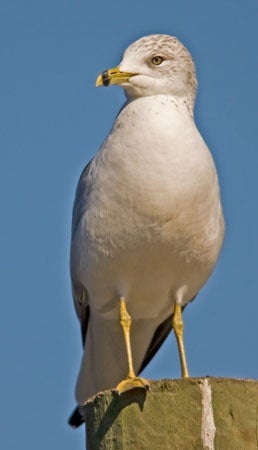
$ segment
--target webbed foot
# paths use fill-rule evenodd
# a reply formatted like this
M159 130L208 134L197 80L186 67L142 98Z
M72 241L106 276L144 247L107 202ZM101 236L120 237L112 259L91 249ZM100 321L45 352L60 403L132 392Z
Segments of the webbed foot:
M150 384L149 381L141 377L127 377L127 378L123 380L116 386L115 391L119 394L135 388L142 388L146 390L151 390Z

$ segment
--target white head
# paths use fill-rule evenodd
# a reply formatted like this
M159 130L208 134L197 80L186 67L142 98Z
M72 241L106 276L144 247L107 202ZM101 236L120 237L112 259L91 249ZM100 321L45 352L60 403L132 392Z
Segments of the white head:
M133 43L126 49L121 62L116 68L107 70L100 75L97 80L97 86L102 85L120 84L123 87L128 98L133 98L163 94L178 97L187 97L193 105L194 102L197 84L194 62L189 52L177 38L167 35L149 35L138 40Z

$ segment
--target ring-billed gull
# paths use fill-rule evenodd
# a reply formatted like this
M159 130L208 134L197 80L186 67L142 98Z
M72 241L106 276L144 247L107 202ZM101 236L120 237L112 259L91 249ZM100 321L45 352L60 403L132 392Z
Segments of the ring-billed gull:
M224 236L224 223L217 175L213 159L194 122L193 111L197 84L194 63L188 50L174 37L166 35L149 35L138 40L127 48L120 64L116 68L104 71L97 79L96 86L107 86L117 84L123 87L127 100L117 117L112 129L97 154L82 172L77 188L73 213L71 252L71 275L75 308L81 324L84 350L76 388L76 399L79 405L102 389L116 388L119 393L137 386L149 388L148 381L138 376L160 347L173 327L177 338L183 378L188 376L183 340L182 310L197 294L209 277L217 261ZM70 425L78 426L82 420L78 408L70 418Z

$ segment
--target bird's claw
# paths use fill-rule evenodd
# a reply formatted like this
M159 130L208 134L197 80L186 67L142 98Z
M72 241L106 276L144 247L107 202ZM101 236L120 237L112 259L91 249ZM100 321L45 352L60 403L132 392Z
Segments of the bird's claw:
M124 392L128 391L135 388L141 388L146 390L151 391L151 387L149 381L141 377L129 377L123 380L116 386L115 391L119 395Z

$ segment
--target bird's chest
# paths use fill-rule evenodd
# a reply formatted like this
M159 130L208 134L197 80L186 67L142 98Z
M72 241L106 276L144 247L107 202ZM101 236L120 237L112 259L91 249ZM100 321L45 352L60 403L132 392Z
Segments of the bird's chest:
M221 212L216 172L212 158L206 146L195 127L191 118L178 112L172 104L157 105L145 98L137 106L129 105L119 116L112 131L96 157L96 171L92 188L87 203L86 211L82 219L78 233L80 247L78 253L84 261L80 265L85 268L103 265L118 264L125 259L134 261L142 257L152 259L162 257L167 264L170 259L206 263L211 256L219 230Z
M135 144L132 149L127 145L127 155L116 152L104 155L100 163L106 166L98 172L102 175L96 181L83 222L83 227L88 247L95 254L113 256L121 252L140 251L142 247L154 248L158 245L165 252L177 252L182 255L186 253L189 260L191 253L205 252L205 247L211 245L206 238L212 239L211 228L216 228L219 214L219 199L213 166L209 160L204 168L194 161L190 151L179 142L165 142L163 147L155 150L147 137L146 144L141 152ZM172 147L176 145L177 151Z

